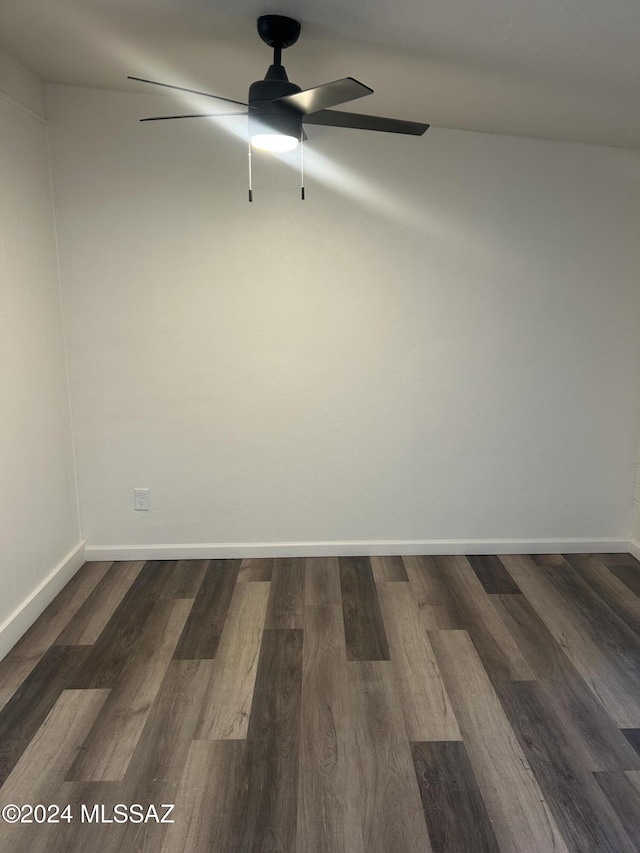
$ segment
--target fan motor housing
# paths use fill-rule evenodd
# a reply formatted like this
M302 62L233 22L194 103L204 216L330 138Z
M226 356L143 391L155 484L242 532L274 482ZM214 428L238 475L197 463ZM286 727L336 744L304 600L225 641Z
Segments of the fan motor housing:
M249 135L270 131L300 138L302 130L302 114L293 108L284 104L276 103L275 99L300 92L301 88L286 79L265 79L252 83L249 92Z
M254 82L249 88L249 106L259 106L264 107L265 103L289 95L298 93L302 91L299 86L287 80L265 79ZM275 105L283 109L288 109L290 112L292 108L285 105Z

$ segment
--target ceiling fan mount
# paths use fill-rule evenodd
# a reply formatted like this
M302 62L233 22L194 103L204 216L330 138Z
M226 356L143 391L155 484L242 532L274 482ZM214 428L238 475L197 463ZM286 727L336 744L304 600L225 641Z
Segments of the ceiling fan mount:
M297 42L301 31L301 24L297 21L291 18L284 16L272 14L263 15L258 18L257 26L260 37L269 47L281 50L291 46Z

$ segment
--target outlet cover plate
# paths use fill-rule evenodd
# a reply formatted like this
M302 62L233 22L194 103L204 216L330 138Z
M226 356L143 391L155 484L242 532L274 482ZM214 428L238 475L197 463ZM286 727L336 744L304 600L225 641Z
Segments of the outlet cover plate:
M150 492L149 488L134 488L134 509L137 511L148 511L150 507Z

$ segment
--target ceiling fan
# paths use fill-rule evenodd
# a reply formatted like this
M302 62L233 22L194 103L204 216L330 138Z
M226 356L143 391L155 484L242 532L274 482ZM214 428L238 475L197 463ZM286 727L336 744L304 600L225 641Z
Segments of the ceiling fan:
M425 133L429 124L333 110L329 109L370 94L374 91L351 76L305 90L290 81L281 60L282 50L296 43L300 34L301 24L290 17L269 14L258 17L257 26L260 38L274 50L273 61L264 78L251 84L247 103L187 88L131 76L127 79L203 96L227 103L233 104L246 109L222 113L205 113L171 116L156 116L143 119L139 121L158 121L191 118L249 115L249 151L250 179L249 200L252 201L251 177L251 146L273 152L283 152L292 150L307 137L302 125L320 125L397 133L419 136ZM304 185L300 196L304 199Z

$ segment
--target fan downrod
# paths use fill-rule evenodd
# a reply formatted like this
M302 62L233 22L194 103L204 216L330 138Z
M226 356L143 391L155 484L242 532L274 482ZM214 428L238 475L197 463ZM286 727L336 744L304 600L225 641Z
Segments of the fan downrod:
M296 43L300 35L301 27L299 22L291 18L284 16L272 14L259 16L257 23L257 28L261 39L269 46L277 50L281 50L291 46Z

